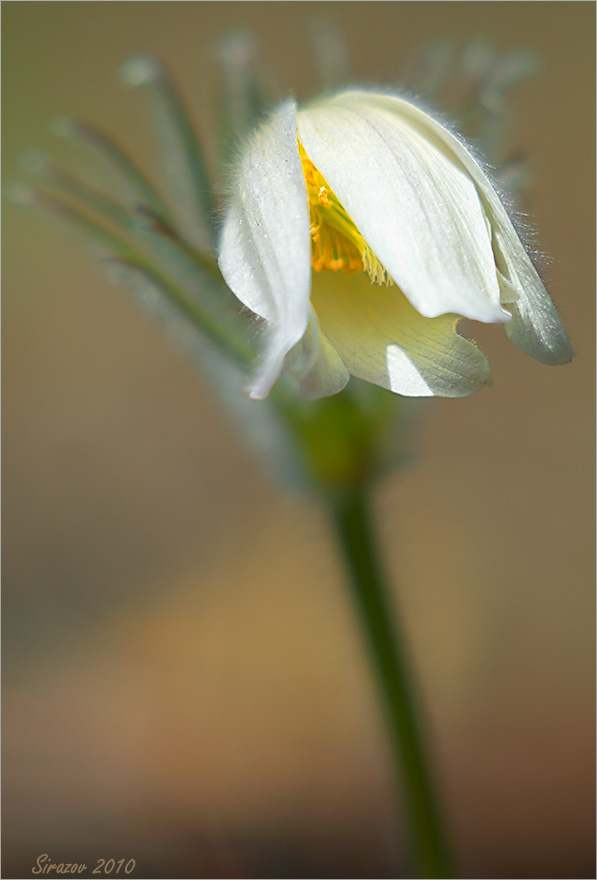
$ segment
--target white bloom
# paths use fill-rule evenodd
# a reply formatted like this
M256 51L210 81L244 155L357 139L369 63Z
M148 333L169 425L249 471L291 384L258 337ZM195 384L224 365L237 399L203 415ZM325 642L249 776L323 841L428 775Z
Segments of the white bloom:
M224 220L218 258L224 279L242 303L269 323L269 335L249 393L256 399L265 397L285 366L298 377L304 397L315 398L338 393L352 374L406 396L465 396L479 389L489 378L489 364L478 348L455 331L462 317L484 322L505 323L508 337L525 352L547 364L565 363L573 356L566 331L499 198L482 168L457 138L427 114L398 97L351 90L298 109L292 101L285 102L254 135L241 156Z

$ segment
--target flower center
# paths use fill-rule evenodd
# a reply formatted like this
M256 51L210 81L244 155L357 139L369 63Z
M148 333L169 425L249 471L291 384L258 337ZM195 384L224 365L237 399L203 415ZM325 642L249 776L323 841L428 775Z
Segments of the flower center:
M324 178L308 157L299 140L298 146L308 193L310 216L310 230L312 242L312 266L317 271L330 270L343 272L348 275L356 271L366 271L372 283L389 286L394 283L385 269L371 250L357 228Z

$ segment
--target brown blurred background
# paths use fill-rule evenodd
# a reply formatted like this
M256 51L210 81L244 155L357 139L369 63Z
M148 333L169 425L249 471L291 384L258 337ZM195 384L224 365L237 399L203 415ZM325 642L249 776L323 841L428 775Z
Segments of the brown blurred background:
M4 206L4 839L3 877L27 877L41 852L65 862L135 858L135 877L394 877L407 870L384 738L368 670L324 518L304 499L280 493L248 452L196 371L64 230L20 207ZM547 368L521 355L497 327L475 327L475 336L493 362L494 386L470 399L430 403L414 439L412 464L379 487L377 513L433 725L436 754L463 877L594 877L593 535L594 130L594 4L585 2L411 3L11 2L3 5L4 180L20 176L19 155L32 144L66 153L47 131L47 121L59 111L95 121L149 163L153 155L142 100L118 85L117 67L138 51L157 52L173 66L203 133L211 134L217 43L228 31L248 26L259 40L266 66L277 71L281 88L305 98L317 87L307 37L311 21L338 22L347 36L356 81L385 82L395 76L405 53L444 37L460 46L482 36L502 49L527 48L540 54L543 70L517 93L514 146L534 172L527 205L549 255L551 287L578 355L567 368Z

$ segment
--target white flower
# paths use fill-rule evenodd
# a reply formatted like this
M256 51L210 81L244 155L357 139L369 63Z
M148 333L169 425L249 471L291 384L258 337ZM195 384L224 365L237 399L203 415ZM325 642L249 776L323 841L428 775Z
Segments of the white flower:
M399 97L351 90L297 109L293 101L284 102L254 135L242 153L232 185L219 245L218 262L225 281L243 304L267 322L270 330L249 395L257 400L266 396L284 367L298 376L304 398L317 398L340 392L352 374L406 396L466 396L488 382L489 364L476 345L455 332L460 318L504 324L509 338L526 353L549 365L567 362L573 355L566 331L495 190L480 165L456 137L426 113Z

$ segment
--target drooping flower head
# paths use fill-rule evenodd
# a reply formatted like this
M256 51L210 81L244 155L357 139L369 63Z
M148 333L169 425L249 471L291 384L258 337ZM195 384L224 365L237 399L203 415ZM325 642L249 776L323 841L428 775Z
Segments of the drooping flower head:
M318 398L340 392L352 374L406 396L465 396L481 388L489 378L489 363L475 344L455 332L462 317L486 323L504 323L509 338L526 353L548 365L568 362L573 355L566 331L492 183L473 155L449 130L414 105L396 96L349 90L298 109L292 100L281 105L253 135L241 156L232 185L217 255L223 277L241 302L268 323L269 330L259 366L251 384L250 397L264 398L285 367L297 375L304 398Z

